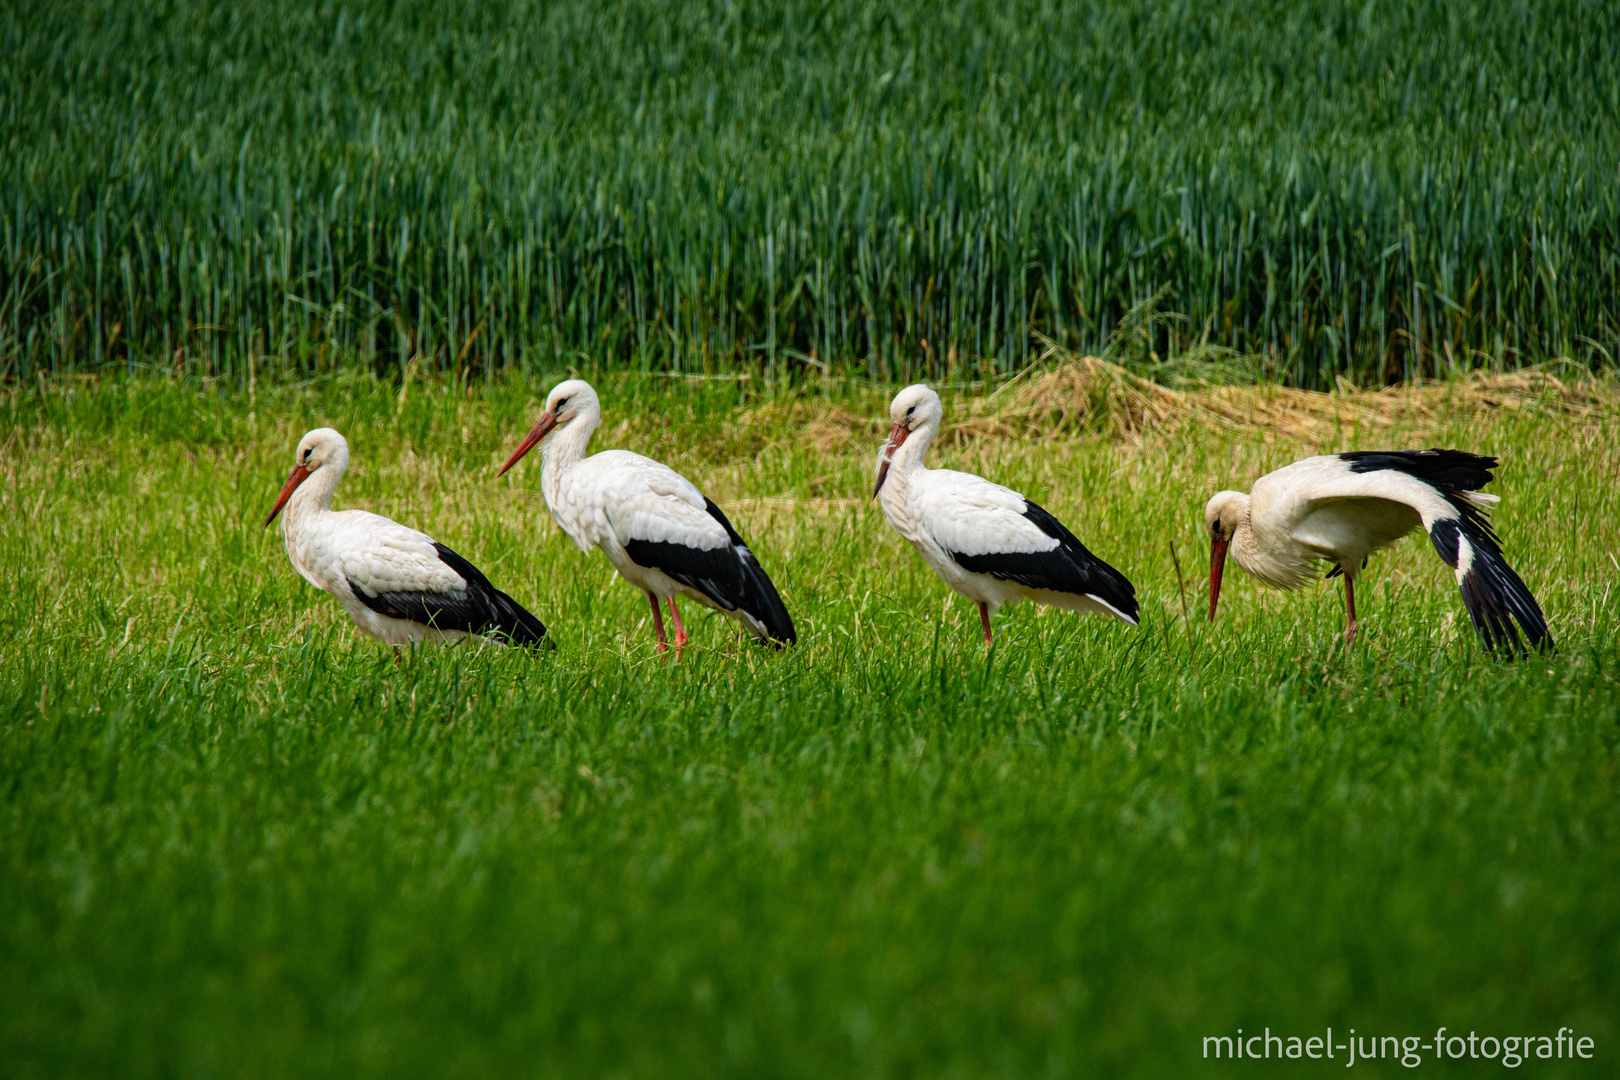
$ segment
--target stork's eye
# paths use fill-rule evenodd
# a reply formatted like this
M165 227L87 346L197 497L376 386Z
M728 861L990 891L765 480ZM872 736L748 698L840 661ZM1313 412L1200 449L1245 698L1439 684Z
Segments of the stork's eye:
M915 406L911 406L913 407L908 408L906 415L909 417L913 415L915 411Z
M557 403L554 411L559 412L568 405L570 399L564 398Z
M303 457L303 461L307 462L311 455L313 447L304 449Z

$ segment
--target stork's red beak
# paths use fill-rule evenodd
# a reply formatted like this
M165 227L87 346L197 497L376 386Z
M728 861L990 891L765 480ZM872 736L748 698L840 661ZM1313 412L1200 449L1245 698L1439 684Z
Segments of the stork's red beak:
M910 432L904 424L897 423L894 426L881 458L877 477L872 497L876 498L887 478L894 452L904 443Z
M1212 622L1215 618L1223 571L1229 544L1229 540L1214 540L1212 544L1210 572L1210 598L1209 617Z
M310 471L302 465L296 465L292 471L277 499L265 522L266 529L274 521L299 485L303 483L310 475Z
M554 412L549 411L542 414L537 423L501 468L497 475L503 475L546 436L557 425L558 417Z

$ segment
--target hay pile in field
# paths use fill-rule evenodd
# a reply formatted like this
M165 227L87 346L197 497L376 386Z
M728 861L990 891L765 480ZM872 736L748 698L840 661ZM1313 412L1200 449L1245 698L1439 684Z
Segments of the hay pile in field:
M1453 379L1364 391L1343 380L1332 393L1269 385L1165 386L1105 359L1048 349L1041 362L987 394L966 395L947 402L947 418L938 440L943 446L959 446L985 439L1091 434L1130 440L1173 434L1191 426L1221 425L1254 429L1264 437L1319 443L1344 430L1423 426L1463 415L1506 411L1549 414L1594 423L1620 418L1620 383L1579 373L1565 378L1541 367L1506 373L1473 372ZM740 420L743 426L787 423L796 440L825 453L852 443L876 443L888 431L887 390L862 409L852 405L814 406L804 403L762 406Z
M984 436L1088 431L1126 437L1177 430L1189 424L1254 427L1275 436L1307 440L1348 427L1393 427L1397 422L1421 423L1461 412L1532 410L1593 419L1614 414L1620 406L1620 391L1611 380L1561 379L1546 370L1530 369L1507 374L1471 373L1454 380L1364 391L1344 382L1332 393L1273 386L1209 386L1190 389L1168 388L1097 357L1065 356L1036 368L995 391L973 415L945 431L957 441Z

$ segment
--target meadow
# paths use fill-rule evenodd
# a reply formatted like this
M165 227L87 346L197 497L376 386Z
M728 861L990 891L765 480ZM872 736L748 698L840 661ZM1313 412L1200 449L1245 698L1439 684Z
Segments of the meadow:
M536 415L548 381L517 377L380 379L352 368L293 383L66 375L0 390L0 927L0 1054L6 1076L1181 1076L1204 1073L1204 1035L1272 1032L1549 1034L1566 1025L1596 1040L1596 1062L1530 1062L1538 1076L1612 1072L1620 1012L1620 787L1617 783L1620 397L1613 384L1528 374L1319 395L1274 387L1165 389L1101 363L1057 355L1012 384L946 387L947 426L933 460L1021 486L1136 582L1144 611L1140 629L1020 606L1002 612L993 654L979 644L976 615L889 532L867 495L891 386L846 380L676 379L592 369L607 413L595 447L624 446L667 460L705 487L751 542L797 617L800 646L781 655L746 644L720 616L692 610L694 645L677 664L654 656L644 601L550 524L531 461L497 482L495 468ZM1204 499L1307 452L1440 444L1500 454L1497 522L1509 554L1546 609L1559 652L1508 664L1479 650L1449 574L1420 536L1375 559L1360 591L1362 642L1347 650L1334 587L1272 594L1233 574L1215 625L1203 618ZM550 625L558 649L540 656L481 647L419 652L400 667L292 570L265 518L302 431L326 423L346 432L356 460L336 500L418 525L469 557ZM1477 1075L1482 1063L1424 1060L1424 1074Z
M1620 9L1608 0L1233 0L1102 3L777 0L767 4L495 0L274 0L242 5L211 0L19 0L0 13L0 378L110 367L254 380L419 365L460 375L514 366L528 373L605 360L653 371L978 379L1023 368L1039 350L1035 331L1079 352L1098 352L1130 311L1152 301L1162 317L1133 360L1146 368L1185 354L1263 356L1270 377L1327 390L1343 375L1363 386L1561 358L1610 369L1620 352Z

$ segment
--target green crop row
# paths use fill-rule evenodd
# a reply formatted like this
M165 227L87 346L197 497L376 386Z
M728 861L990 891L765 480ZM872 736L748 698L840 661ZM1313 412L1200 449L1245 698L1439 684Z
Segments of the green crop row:
M462 372L604 360L675 371L755 371L779 378L822 367L887 379L1013 370L1029 359L1038 333L1079 350L1101 349L1130 310L1155 295L1165 313L1139 341L1144 361L1219 349L1266 356L1270 370L1299 385L1388 381L1441 370L1567 357L1601 367L1620 357L1620 6L1600 0L1429 2L955 3L782 0L766 5L412 0L236 5L207 0L61 5L25 0L0 12L0 376L115 365L251 378L416 361Z

